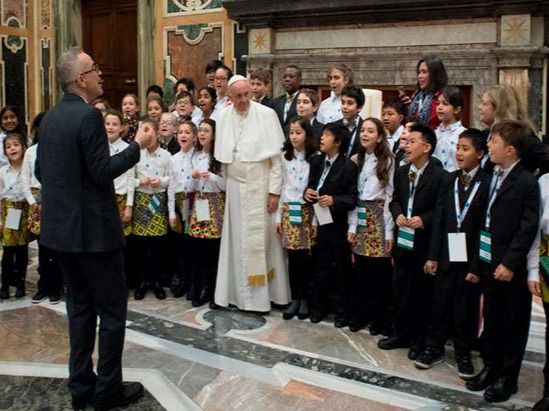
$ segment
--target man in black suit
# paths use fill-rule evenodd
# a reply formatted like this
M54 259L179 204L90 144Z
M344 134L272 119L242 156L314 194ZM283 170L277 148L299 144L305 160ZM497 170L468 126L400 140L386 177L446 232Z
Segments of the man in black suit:
M57 78L65 94L59 103L45 115L40 127L40 142L36 173L42 184L41 243L56 251L60 265L67 282L67 306L70 340L69 385L74 409L83 409L92 401L96 410L105 410L133 403L143 395L143 386L138 383L123 384L121 361L124 342L127 302L122 249L125 241L114 194L113 180L138 162L141 148L149 144L151 137L149 129L139 130L129 148L111 158L102 113L88 104L103 93L101 71L91 57L77 48L72 48L62 54L57 64ZM92 354L94 349L97 315L100 319L97 376L93 370Z
M357 191L358 175L356 164L349 159L343 154L348 146L348 132L345 126L335 123L329 123L325 128L321 140L320 149L324 154L311 158L309 183L304 197L306 201L319 204L323 208L329 208L333 220L331 224L322 225L318 226L317 244L313 252L315 267L312 301L311 322L316 323L321 321L328 311L328 299L331 282L334 281L341 298L339 310L334 324L338 328L345 327L348 323L348 309L351 281L351 249L347 239L347 213L355 208L358 195Z
M397 226L396 245L393 249L395 264L393 291L395 306L395 317L392 336L379 341L378 347L386 350L411 346L408 357L414 361L422 350L430 320L432 288L432 276L425 274L423 269L427 258L437 199L448 175L431 157L436 145L436 135L429 127L419 123L411 126L407 151L410 164L397 169L394 178L394 195L389 207Z
M473 379L467 382L467 388L474 391L485 390L484 398L491 403L505 401L518 390L518 378L527 342L530 321L532 297L527 285L527 255L538 231L540 202L538 185L534 176L524 168L521 158L528 147L529 137L532 131L526 124L516 121L505 120L494 124L488 145L490 152L490 159L495 165L490 187L490 193L480 238L480 246L476 255L478 266L473 272L481 277L484 295L484 369Z
M354 84L352 84L344 87L341 94L341 107L343 118L337 121L337 123L345 125L348 129L349 133L349 144L348 148L344 154L350 158L357 153L360 143L360 136L363 120L360 116L360 112L365 104L365 96L362 88Z
M297 97L301 82L301 69L296 65L288 65L285 69L283 75L283 87L286 93L274 99L272 108L276 111L280 122L284 130L287 130L288 121L297 116L296 108L297 102Z

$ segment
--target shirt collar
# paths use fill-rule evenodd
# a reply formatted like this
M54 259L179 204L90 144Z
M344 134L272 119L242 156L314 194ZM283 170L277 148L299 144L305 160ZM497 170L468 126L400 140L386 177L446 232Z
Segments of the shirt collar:
M305 159L305 150L299 151L298 151L294 149L293 154L294 152L294 157L299 160L301 160Z
M422 174L429 163L429 161L427 161L422 167L422 168L418 170L414 164L411 164L410 170L416 173L418 176Z
M502 179L505 179L510 173L513 169L520 161L520 159L514 163L505 168L499 165L495 166L494 170L494 174L495 174L499 171L503 171Z
M480 167L480 164L475 167L475 168L468 172L464 172L466 171L462 170L462 175L467 175L470 177L471 181L473 180Z
M446 132L454 132L461 127L462 127L461 121L458 120L458 121L447 126L445 126L441 123L440 125L441 131Z
M325 158L326 160L326 161L330 163L330 166L332 166L338 157L339 155L339 153L335 154L331 159L329 159L327 154Z
M391 135L389 135L389 139L391 139L396 142L397 141L399 140L400 136L402 133L404 129L404 126L402 125L400 125L395 132Z

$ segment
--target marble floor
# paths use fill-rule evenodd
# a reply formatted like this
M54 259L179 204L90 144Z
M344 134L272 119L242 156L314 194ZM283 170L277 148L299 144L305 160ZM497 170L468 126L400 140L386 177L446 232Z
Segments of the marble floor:
M484 402L481 394L468 392L458 377L451 347L447 351L447 361L427 371L418 371L407 358L407 350L382 351L375 347L378 339L365 331L355 333L335 328L329 321L314 325L307 320L282 320L280 311L274 310L267 316L243 313L236 310L211 310L207 308L194 308L184 299L169 298L159 302L150 294L142 301L130 300L123 365L125 380L142 382L148 394L132 410L208 410L212 411L243 410L287 411L362 410L527 410L540 396L543 383L542 370L545 359L544 340L544 313L539 301L533 304L533 317L526 357L519 381L519 393L506 403L495 405ZM29 300L36 283L36 249L31 247L32 261L28 277L28 297L0 302L0 400L0 410L69 410L70 398L66 389L68 350L67 318L64 303L53 305L46 301L34 306ZM480 358L475 358L475 367L480 368Z

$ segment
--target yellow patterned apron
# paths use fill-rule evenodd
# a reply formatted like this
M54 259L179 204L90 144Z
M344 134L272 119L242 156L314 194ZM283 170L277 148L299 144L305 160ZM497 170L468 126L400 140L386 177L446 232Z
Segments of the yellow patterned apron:
M28 244L31 240L27 222L29 213L29 207L27 201L18 201L16 202L3 199L1 201L1 220L4 227L2 233L3 246L18 246ZM8 211L9 208L12 208L22 210L22 214L19 223L19 230L14 230L5 228L5 224Z
M167 234L168 230L167 196L166 192L151 194L135 191L134 207L131 230L134 235L141 236L163 236ZM152 205L157 203L157 206Z

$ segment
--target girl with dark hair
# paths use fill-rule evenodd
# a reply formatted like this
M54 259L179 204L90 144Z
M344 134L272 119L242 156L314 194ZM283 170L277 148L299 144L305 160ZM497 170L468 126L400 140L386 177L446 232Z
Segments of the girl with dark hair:
M309 314L308 301L309 297L312 262L311 257L311 250L316 234L316 227L313 223L313 206L303 201L303 193L307 187L309 178L309 163L312 156L316 153L315 141L309 118L297 117L290 121L289 128L289 136L283 148L283 174L281 195L279 208L275 216L277 234L281 237L283 246L288 252L288 263L292 300L289 306L283 314L283 319L290 319L297 315L299 319L306 319Z
M379 119L369 117L364 121L360 133L360 145L358 153L351 158L358 164L358 205L349 217L348 239L352 246L355 262L353 289L355 293L352 299L351 319L349 327L352 332L360 331L371 320L370 333L375 336L387 328L387 315L391 286L391 272L390 253L392 248L394 223L388 206L393 194L393 177L395 166L394 156L389 147L383 124Z
M194 265L193 274L193 284L196 290L200 290L192 301L193 306L200 306L209 301L211 308L216 308L213 300L215 288L225 203L226 173L222 168L221 163L214 158L213 153L215 149L215 120L205 119L200 124L198 130L198 138L192 160L192 174L195 191L195 196L190 216L190 224L189 235L194 238L194 245L195 257L198 263Z
M436 113L437 101L441 89L447 85L448 79L445 68L441 60L436 56L430 55L419 60L416 71L418 80L417 84L417 88L411 98L405 95L401 97L404 104L408 106L408 121L419 121L429 125L434 130L440 123Z
M25 137L25 131L22 124L18 109L12 105L7 105L0 110L0 144L4 140L7 134L8 133L12 132L20 134ZM0 167L4 165L8 164L8 160L5 155L3 150L0 150Z
M202 111L203 115L203 119L210 119L216 120L216 112L215 110L217 98L217 94L215 88L207 86L199 89L198 96L198 106Z
M24 155L26 148L26 138L20 133L8 132L3 142L3 150L8 160L8 164L0 167L0 230L2 235L3 251L1 267L2 271L1 280L0 299L6 299L10 297L9 290L10 285L16 286L15 298L21 298L25 296L25 282L28 259L28 244L30 240L30 234L27 223L28 213L28 206L22 188L22 181L21 174Z

